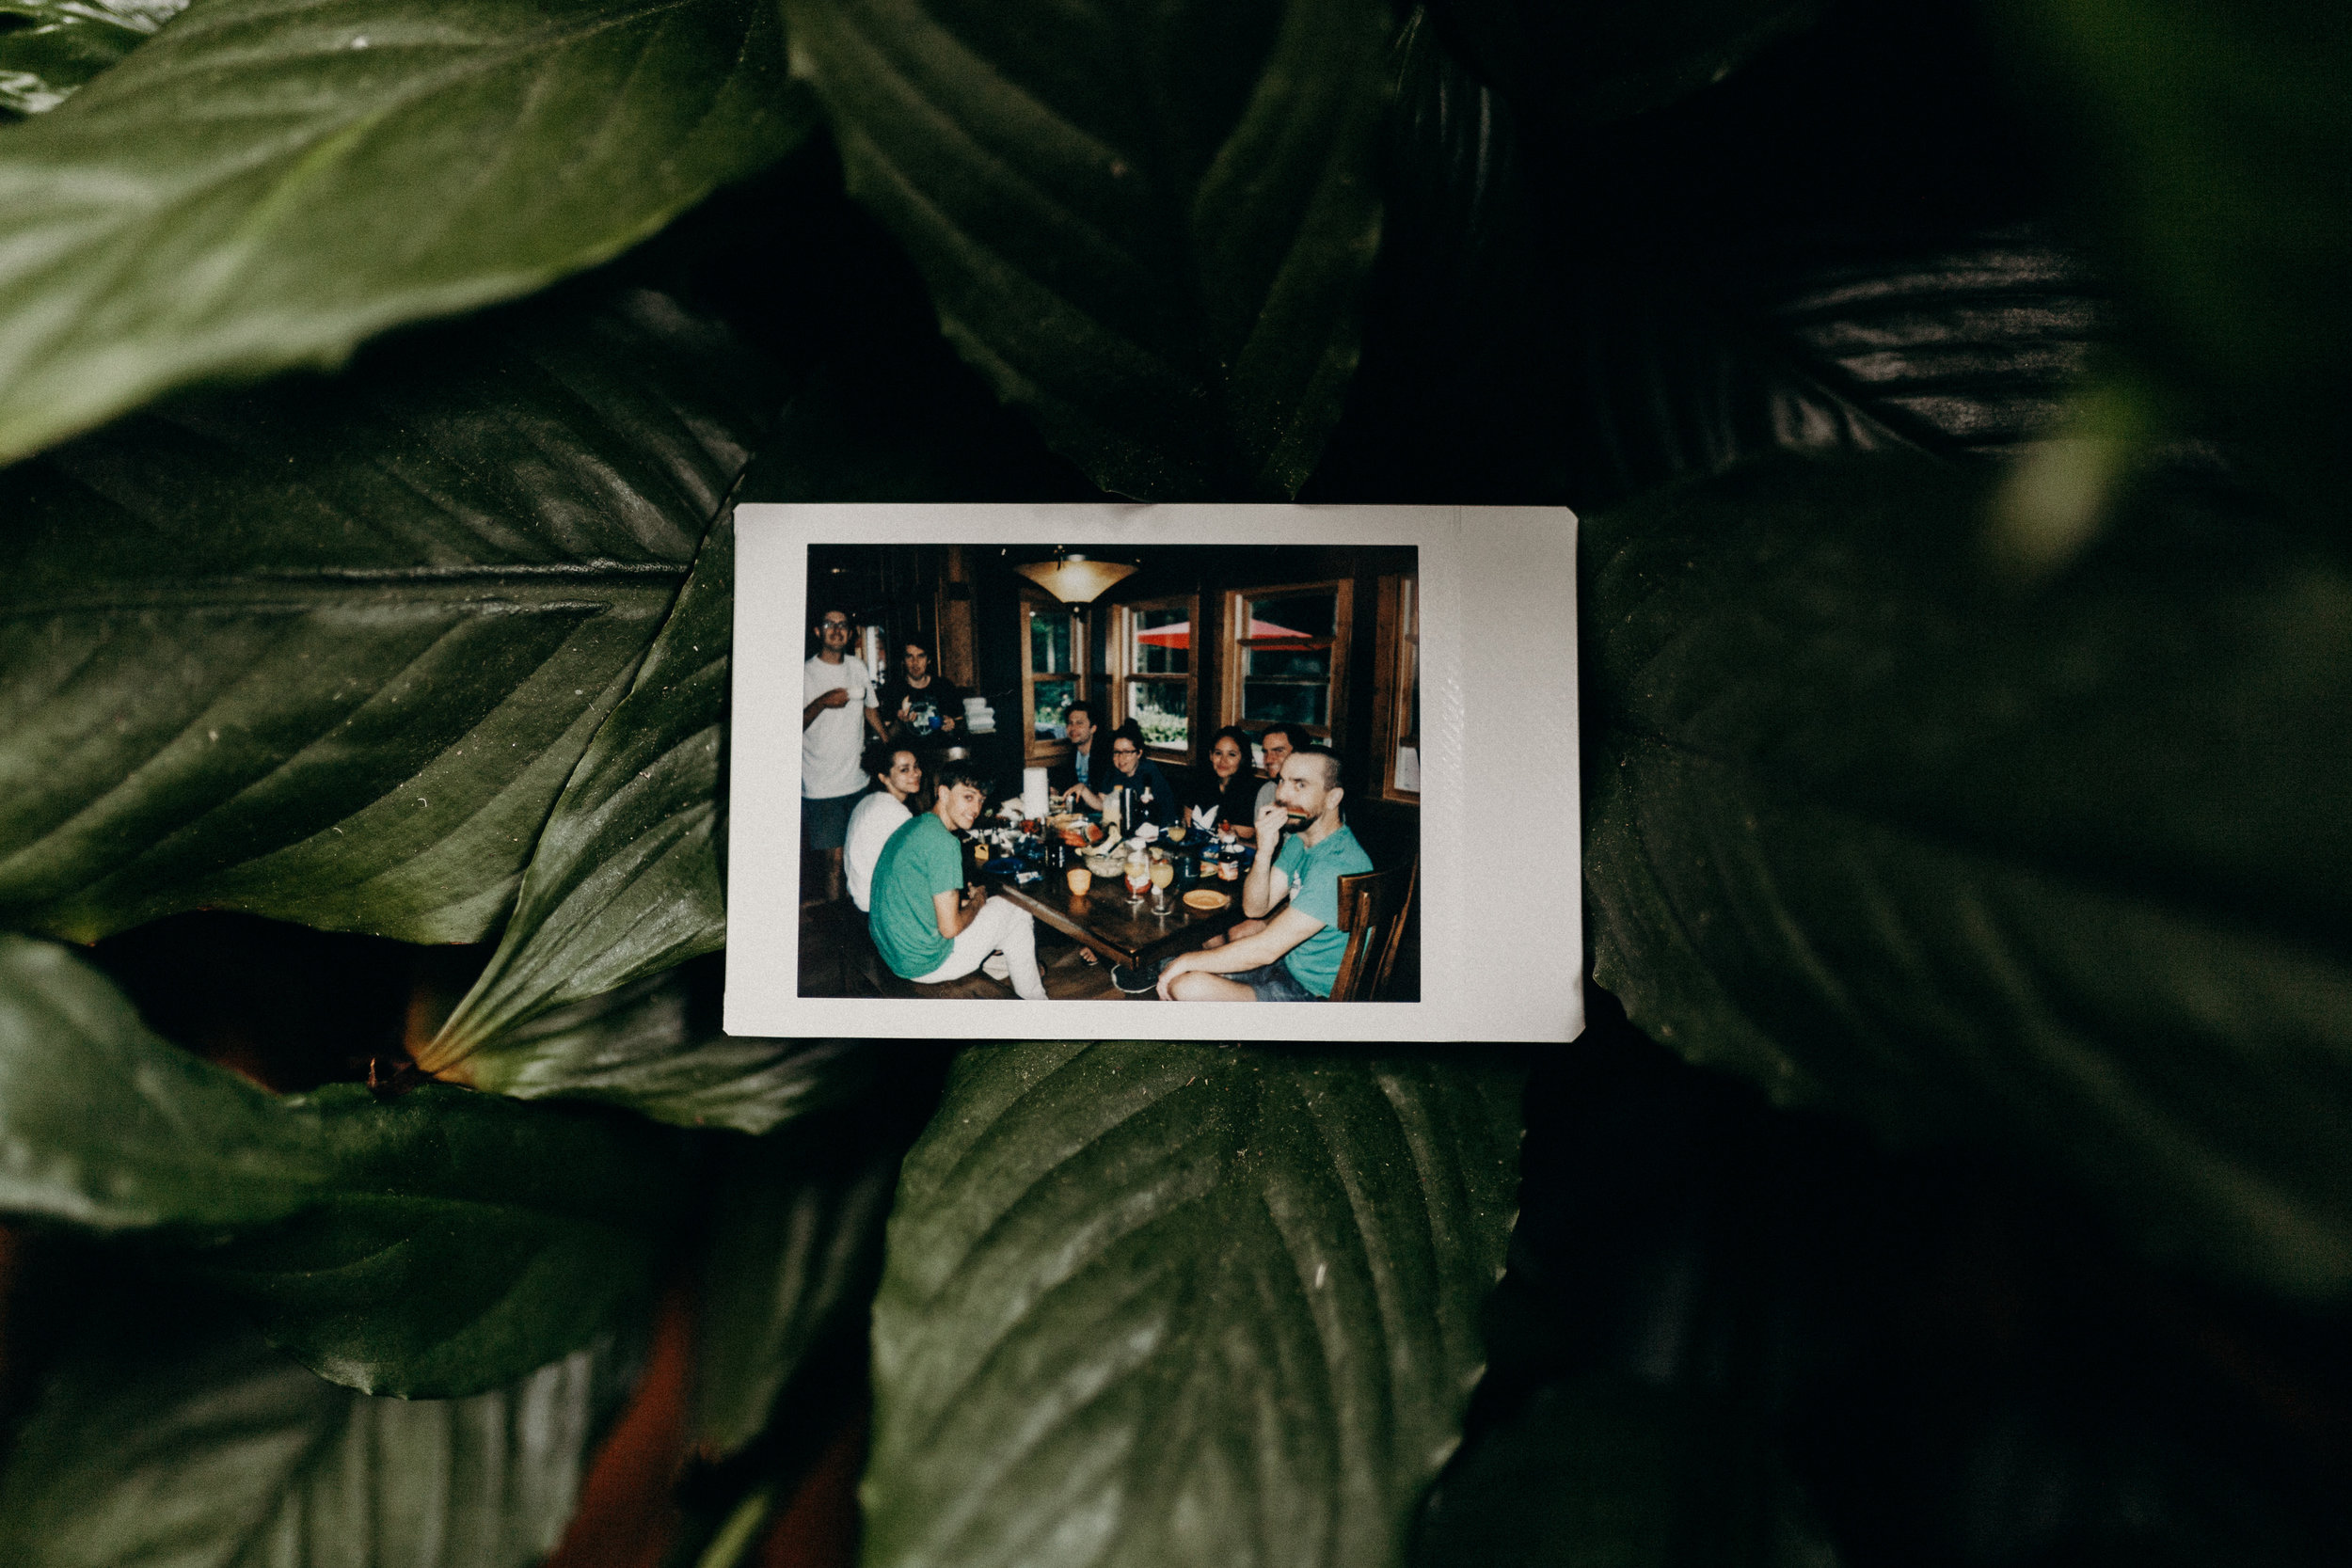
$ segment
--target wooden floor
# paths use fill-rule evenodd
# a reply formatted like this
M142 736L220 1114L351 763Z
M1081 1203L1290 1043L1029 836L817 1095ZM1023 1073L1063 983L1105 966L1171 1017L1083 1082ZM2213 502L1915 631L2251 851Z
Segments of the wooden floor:
M864 921L852 906L809 903L802 909L800 993L804 996L840 997L872 994L854 972L863 956L846 949L845 934L854 928L848 923ZM1038 931L1039 958L1050 1000L1148 1000L1122 994L1110 981L1107 962L1087 963L1083 947L1041 926ZM924 994L942 998L1016 999L1010 986L977 973L963 979L925 989Z

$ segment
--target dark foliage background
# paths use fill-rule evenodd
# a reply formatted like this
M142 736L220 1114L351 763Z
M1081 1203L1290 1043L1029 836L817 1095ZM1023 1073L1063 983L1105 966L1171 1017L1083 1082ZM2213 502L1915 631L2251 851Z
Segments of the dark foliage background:
M0 3L0 1555L27 1564L386 1565L1100 1562L2021 1564L2338 1561L2352 1544L2346 913L2352 591L2342 545L2347 39L2333 8L2065 0L1079 4L1048 13L946 0L405 5L394 0ZM1581 515L1589 1031L1565 1051L1385 1052L728 1039L716 1028L733 501L1215 499L1565 503Z

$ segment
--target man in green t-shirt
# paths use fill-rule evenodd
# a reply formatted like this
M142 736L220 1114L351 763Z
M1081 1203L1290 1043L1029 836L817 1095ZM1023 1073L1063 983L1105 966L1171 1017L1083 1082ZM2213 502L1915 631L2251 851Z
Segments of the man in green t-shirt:
M1243 887L1243 907L1254 928L1221 945L1180 955L1161 969L1155 988L1159 997L1182 1001L1303 1001L1328 999L1346 946L1346 933L1338 927L1338 879L1373 870L1373 863L1341 818L1341 765L1337 755L1319 746L1294 751L1282 763L1273 804L1260 811L1257 821L1259 854Z
M868 927L877 949L895 974L920 983L938 983L970 974L1001 951L1016 993L1024 1000L1047 1000L1036 956L1034 924L1031 914L1004 900L989 898L986 888L964 889L961 843L955 834L971 830L985 802L990 781L960 762L946 762L936 770L934 808L898 827L884 845L872 871Z

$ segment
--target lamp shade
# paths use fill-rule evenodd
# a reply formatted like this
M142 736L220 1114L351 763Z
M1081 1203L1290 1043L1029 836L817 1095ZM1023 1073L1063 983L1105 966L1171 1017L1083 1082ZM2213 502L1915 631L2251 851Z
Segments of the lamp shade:
M1133 564L1092 561L1082 555L1069 554L1051 561L1016 565L1014 571L1041 586L1062 603L1088 603L1139 568Z

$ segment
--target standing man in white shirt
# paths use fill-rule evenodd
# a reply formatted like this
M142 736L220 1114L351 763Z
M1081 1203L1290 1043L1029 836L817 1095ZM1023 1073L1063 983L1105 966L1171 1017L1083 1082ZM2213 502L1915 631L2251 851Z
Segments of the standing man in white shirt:
M889 738L879 715L879 697L870 673L862 660L848 653L855 629L848 611L831 607L820 613L813 628L818 649L804 664L803 787L803 851L822 858L821 886L827 901L840 899L843 890L843 852L850 812L867 782L861 762L866 729L879 741Z

